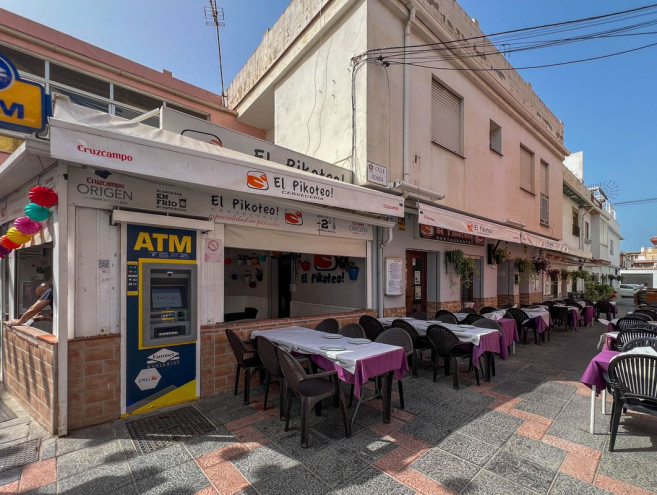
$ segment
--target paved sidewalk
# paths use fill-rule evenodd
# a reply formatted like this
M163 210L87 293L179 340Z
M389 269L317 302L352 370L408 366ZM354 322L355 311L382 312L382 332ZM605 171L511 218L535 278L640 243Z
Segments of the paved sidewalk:
M214 431L145 455L139 455L125 425L131 418L76 431L66 438L49 438L40 426L30 419L10 397L2 395L2 401L18 417L0 423L0 465L5 466L5 448L41 437L38 461L0 472L0 493L87 494L290 494L404 494L409 493L524 494L628 494L657 493L657 420L637 415L625 415L622 420L615 453L607 452L609 415L597 414L595 435L589 434L589 390L577 382L596 349L603 325L597 323L572 334L553 329L547 345L517 345L517 353L505 361L496 360L497 373L492 382L477 387L462 365L461 390L452 390L451 377L442 377L434 384L426 363L418 378L404 378L405 411L394 409L391 424L381 423L380 401L373 401L361 407L351 439L344 438L339 411L327 403L321 417L312 417L309 449L300 448L298 401L293 404L292 429L286 433L278 417L277 400L263 413L261 391L256 389L250 407L231 394L196 401L193 406L213 424Z

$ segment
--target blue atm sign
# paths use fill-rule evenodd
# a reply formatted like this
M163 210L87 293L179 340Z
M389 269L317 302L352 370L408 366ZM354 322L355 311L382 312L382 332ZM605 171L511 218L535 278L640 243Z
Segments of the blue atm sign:
M46 121L49 111L49 96L45 94L44 88L39 84L21 79L14 65L4 56L0 53L0 128L24 132L38 132L45 129Z

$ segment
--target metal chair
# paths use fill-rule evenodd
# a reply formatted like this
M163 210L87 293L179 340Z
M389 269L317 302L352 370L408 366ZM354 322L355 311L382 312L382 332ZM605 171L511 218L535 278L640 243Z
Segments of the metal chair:
M281 368L287 385L286 404L286 417L285 431L288 431L292 400L292 394L297 395L301 400L301 447L308 448L310 410L314 407L317 415L321 417L321 401L326 398L337 397L339 400L346 436L350 436L349 424L347 420L345 402L336 371L330 371L308 375L304 369L290 353L279 347L277 351Z
M244 368L245 381L244 388L244 404L248 405L250 401L250 384L252 373L258 370L263 370L263 364L255 349L247 349L246 344L252 341L243 342L235 332L230 329L224 329L231 348L237 362L237 367L235 375L235 380L234 395L237 395L239 382L240 370Z
M337 333L345 337L352 338L366 338L366 334L363 328L360 324L356 323L352 323L346 325L339 330Z
M377 336L385 330L382 324L375 318L371 316L367 315L362 315L359 319L359 323L364 330L367 338L375 342Z
M413 377L417 377L417 369L420 358L423 351L433 349L426 336L420 336L416 329L409 323L405 320L401 319L397 319L392 322L392 327L396 328L400 328L406 331L406 333L411 337L414 352L412 365L413 371Z
M433 347L433 381L436 382L439 359L443 357L445 375L449 375L450 363L453 368L453 389L459 389L459 373L458 360L461 358L468 358L472 367L473 345L465 345L459 341L455 334L448 329L439 325L431 325L427 331L427 335ZM479 375L477 367L474 367L477 386L479 384Z
M634 354L622 354L614 357L610 362L608 372L613 391L614 397L610 427L611 432L609 450L611 453L614 449L621 413L625 410L629 409L652 415L657 417L657 357L652 355Z
M410 315L408 315L412 318L420 320L425 320L425 322L428 318L426 313L421 311L417 311L419 312L415 312Z
M414 354L414 348L412 339L405 329L392 327L392 328L386 330L377 337L376 342L402 347L406 353L407 359L410 357L412 358ZM404 410L404 401L402 380L398 380L398 388L400 399L400 409Z
M316 326L315 330L327 333L333 333L333 334L337 333L340 327L339 323L336 319L332 318L327 318L322 321Z

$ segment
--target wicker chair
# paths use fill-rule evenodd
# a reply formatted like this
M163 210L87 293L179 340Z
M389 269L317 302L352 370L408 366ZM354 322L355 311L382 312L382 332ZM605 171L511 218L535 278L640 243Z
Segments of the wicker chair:
M635 339L656 338L657 336L657 328L649 326L643 326L641 327L637 327L625 329L621 329L618 334L614 343L614 350L620 351L623 349L624 345Z
M632 314L646 314L651 317L650 318L651 321L657 321L657 311L650 309L646 307L647 308L643 308L635 310Z
M472 324L478 328L495 329L501 333L503 332L501 325L496 321L491 319L485 318L477 320ZM490 358L491 374L495 377L495 361L494 354L490 352ZM510 347L512 343L508 343L508 347Z
M356 323L352 323L346 325L339 330L337 333L345 337L352 338L366 338L366 334L363 328L360 324Z
M421 311L416 311L418 312L415 312L410 315L408 315L412 318L420 320L425 320L425 322L428 318L427 314L426 313Z
M436 382L437 376L437 372L440 358L444 358L444 365L445 375L449 375L450 363L453 369L453 389L459 389L459 371L458 360L461 358L468 358L472 367L472 360L473 346L469 345L467 350L465 345L461 343L454 333L448 329L439 325L431 325L427 331L427 335L433 347L433 381ZM479 375L477 367L474 367L477 386L479 384Z
M396 328L400 328L406 331L412 339L414 353L412 362L413 374L412 372L413 377L417 377L417 367L423 351L429 350L433 349L426 336L420 336L415 328L405 320L401 319L397 319L392 322L392 327Z
M458 312L458 313L469 314L475 314L477 313L476 309L469 307L462 307Z
M613 392L614 398L610 428L611 432L609 450L613 452L621 414L626 408L657 416L657 387L655 387L655 378L657 371L657 357L651 355L633 354L617 355L611 360L608 371L610 380L613 385Z
M621 350L622 352L626 352L635 348L640 347L651 347L657 351L657 336L655 337L651 337L637 338L629 341L624 344Z
M235 380L234 395L237 395L239 383L240 372L243 367L245 378L244 391L244 404L248 405L250 401L250 384L252 373L258 370L264 370L262 362L255 349L247 349L246 344L251 342L249 341L243 342L235 332L230 329L226 329L225 332L234 355L237 362L237 369L235 375Z
M522 309L514 308L510 308L506 310L505 317L507 317L515 320L519 331L521 334L521 338L526 345L527 341L527 336L528 330L533 330L534 338L534 343L540 345L540 341L538 338L535 322Z
M497 311L497 308L490 306L485 306L480 310L480 314L482 315L493 312Z
M644 319L631 316L626 316L619 319L616 323L616 327L621 330L626 329L648 325Z
M433 320L438 321L445 323L458 324L458 320L455 315L450 313L451 314L443 314L438 316Z
M392 327L386 330L377 337L376 342L401 347L403 348L406 354L407 358L412 358L414 354L414 348L412 338L404 329ZM400 400L400 409L404 410L404 401L402 380L398 380L398 388Z
M289 423L292 400L292 394L297 395L301 400L301 447L308 448L309 426L309 417L311 409L315 407L317 415L321 416L321 401L326 398L337 397L339 401L346 437L350 436L349 424L347 420L345 402L336 371L330 371L309 375L291 354L279 347L278 354L281 368L287 385L286 404L286 415L285 431L289 431Z
M332 318L327 318L319 323L315 329L315 330L327 333L337 334L340 327L339 323L336 319Z
M602 300L597 302L596 302L594 306L596 311L596 319L599 319L601 314L605 314L607 320L612 320L614 312L614 306L608 301Z
M469 313L464 319L461 323L466 324L472 324L477 321L481 319L486 319L485 317L476 313Z
M385 330L382 324L375 318L368 315L364 315L359 318L359 323L364 330L367 338L375 342L377 336Z

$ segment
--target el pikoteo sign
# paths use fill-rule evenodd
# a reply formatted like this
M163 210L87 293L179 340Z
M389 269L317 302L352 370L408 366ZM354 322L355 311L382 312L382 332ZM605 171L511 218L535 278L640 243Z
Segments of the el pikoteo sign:
M45 130L46 122L50 108L50 97L46 95L43 87L39 84L21 79L15 67L8 58L0 53L0 128L23 132L39 132Z

